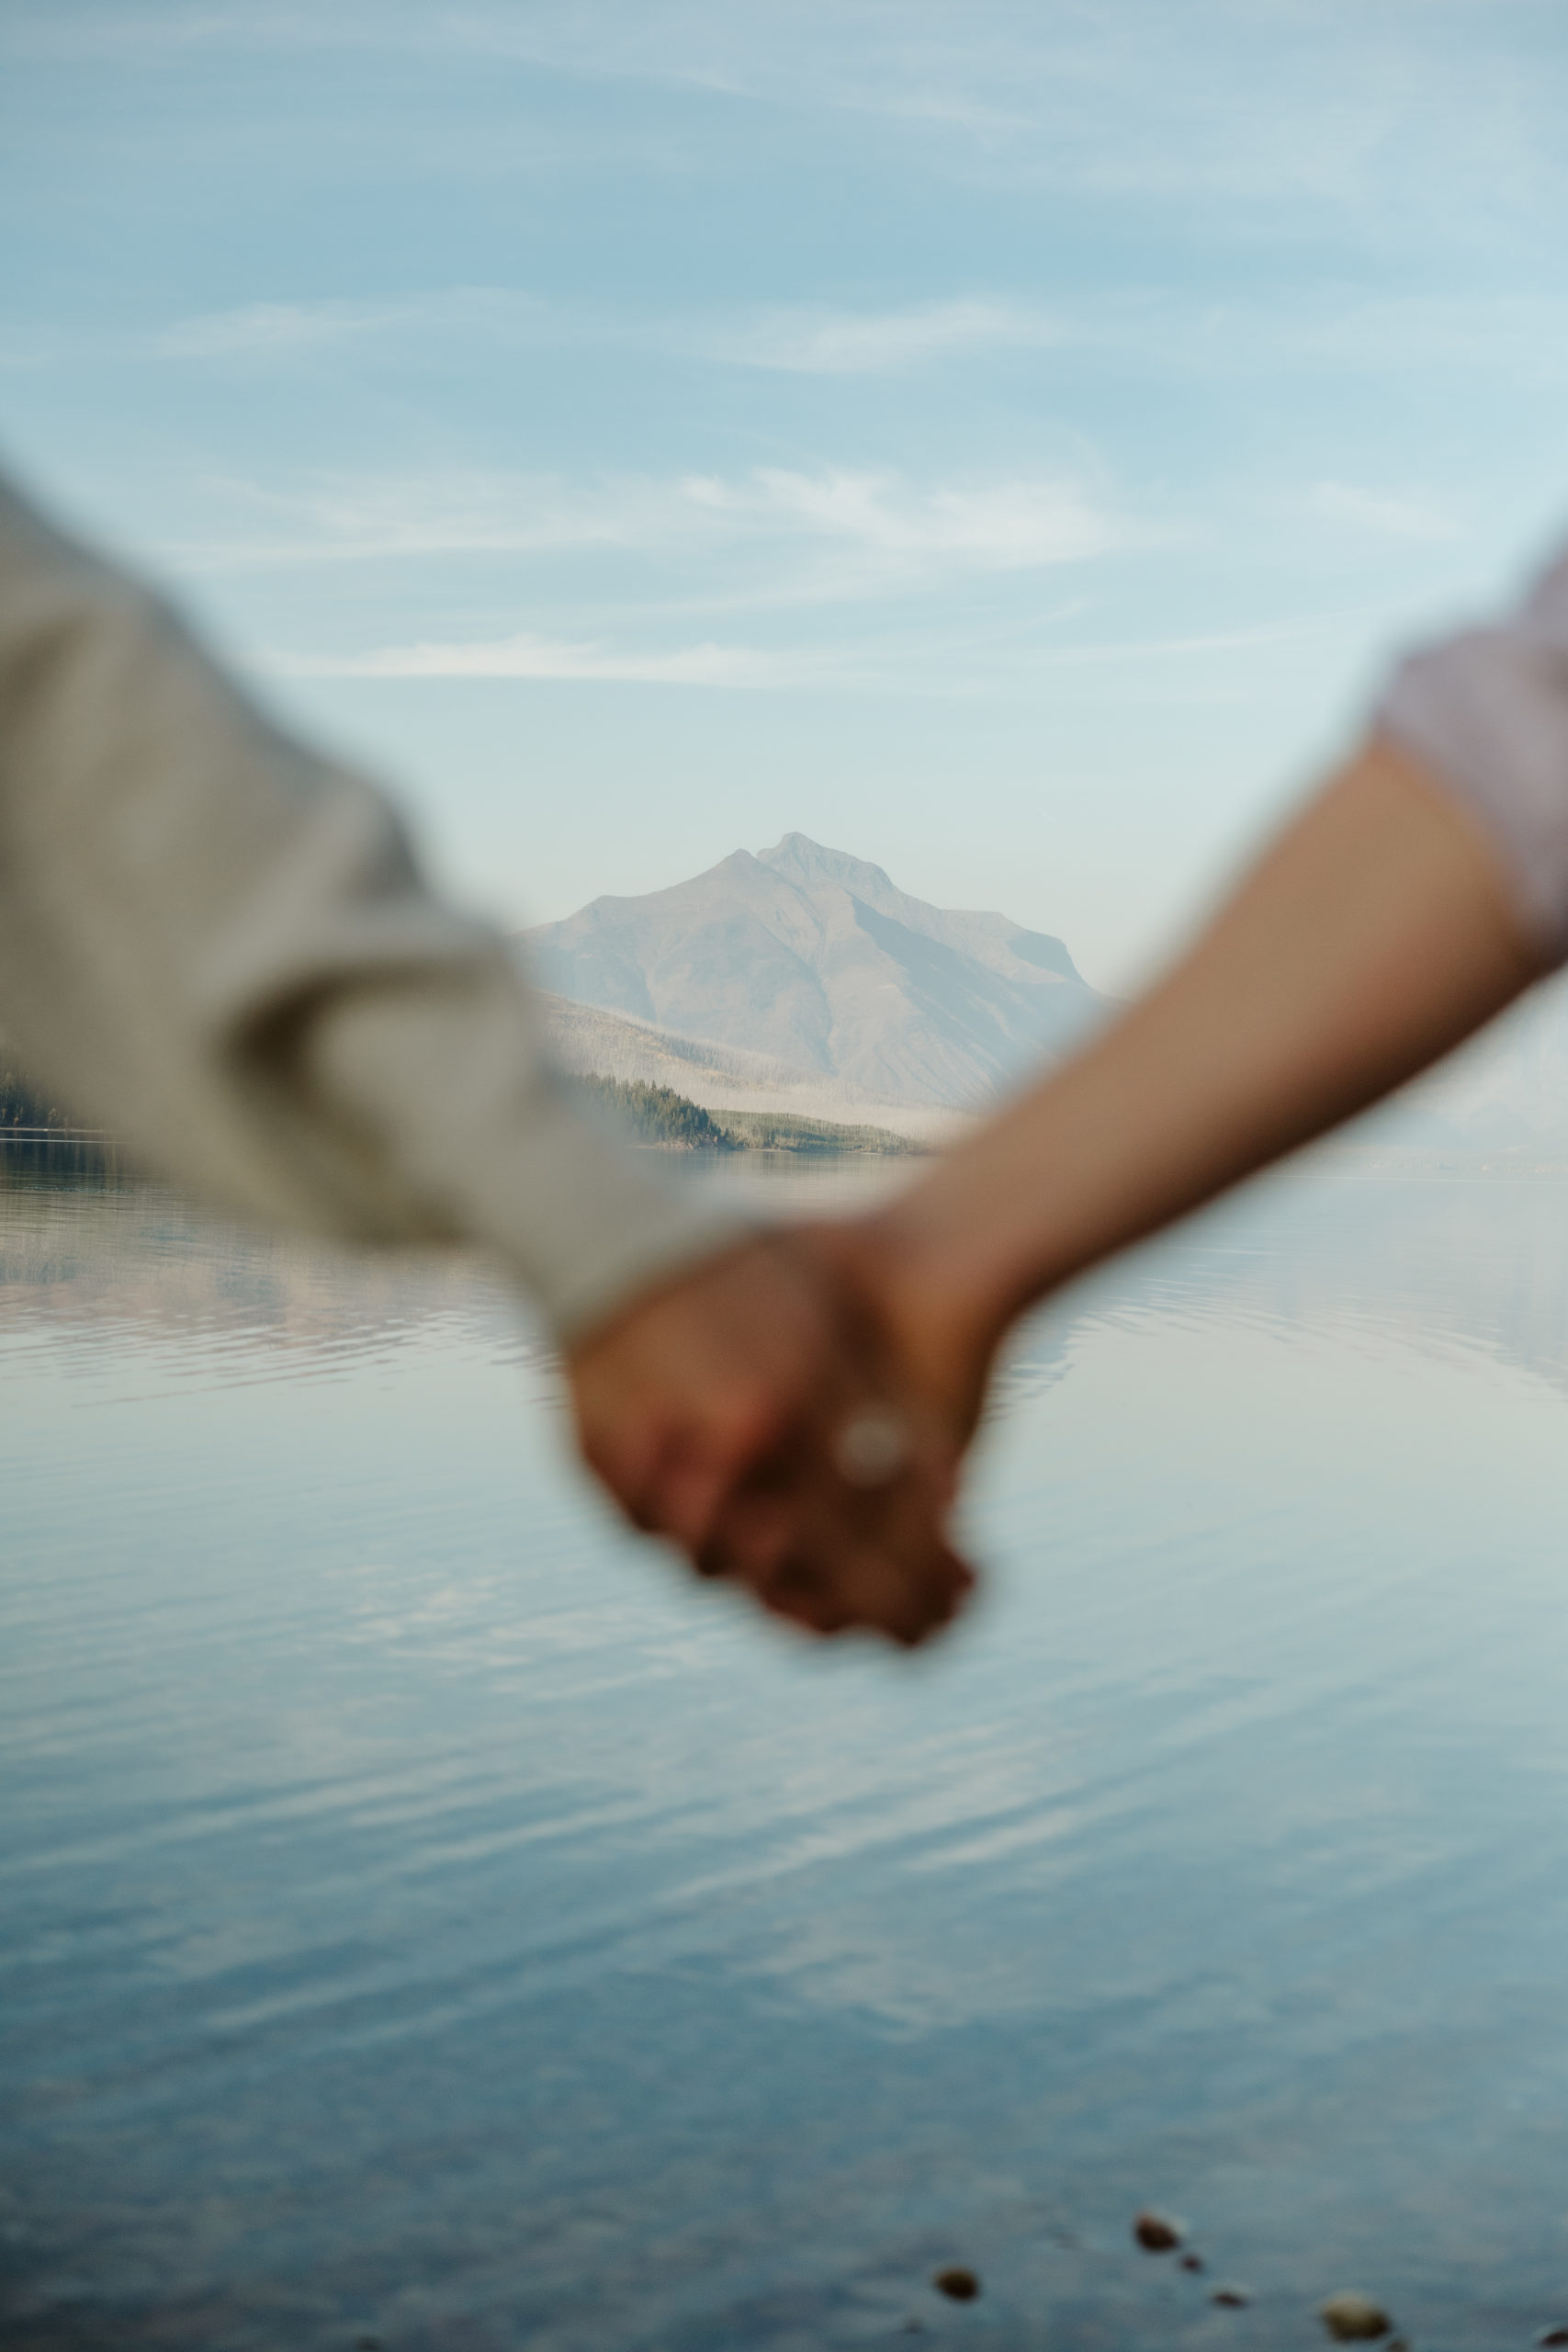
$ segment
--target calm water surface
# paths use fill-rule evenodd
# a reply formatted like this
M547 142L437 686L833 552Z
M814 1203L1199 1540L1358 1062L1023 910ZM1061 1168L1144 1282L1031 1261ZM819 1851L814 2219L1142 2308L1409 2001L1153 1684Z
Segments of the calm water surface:
M1359 2286L1391 2303L1416 2347L1522 2347L1568 2307L1568 1184L1316 1179L1274 1186L1064 1300L1025 1333L981 1455L969 1515L988 1591L969 1626L929 1659L807 1654L622 1536L567 1464L548 1366L502 1295L473 1269L367 1266L203 1223L155 1192L45 1180L0 1191L0 2339L8 2346L420 2352L799 2352L914 2339L1015 2346L1308 2346L1324 2294ZM1127 2222L1144 2202L1184 2215L1211 2267L1196 2278L1134 2249ZM927 2282L944 2261L979 2269L980 2301L944 2304ZM1232 2278L1256 2296L1240 2312L1206 2300Z

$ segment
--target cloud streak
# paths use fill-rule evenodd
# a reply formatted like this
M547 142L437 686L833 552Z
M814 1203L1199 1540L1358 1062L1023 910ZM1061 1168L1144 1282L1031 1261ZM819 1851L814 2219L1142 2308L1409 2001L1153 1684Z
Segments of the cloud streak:
M1128 534L1081 486L1069 481L1015 479L989 484L917 489L895 474L844 469L813 472L762 468L736 484L713 478L689 478L682 486L683 497L702 514L741 533L826 545L858 560L867 582L916 585L943 572L1024 571L1084 560L1106 553Z
M229 537L167 544L161 552L186 573L205 574L455 557L530 560L615 555L678 571L696 567L752 599L806 600L917 593L973 574L1025 572L1091 560L1132 541L1132 526L1081 482L1037 476L923 486L888 469L760 468L741 476L628 477L581 486L549 478L462 474L428 480L330 483L308 492L279 494L229 484L229 492L272 526Z
M879 689L960 696L1077 671L1110 670L1147 673L1145 689L1169 697L1172 688L1160 675L1174 662L1184 672L1176 696L1214 697L1213 676L1187 677L1187 668L1317 641L1361 624L1376 606L1300 615L1269 624L1175 636L1035 644L1010 651L998 667L993 648L960 630L859 640L853 649L812 644L775 648L707 641L671 648L638 648L525 630L473 639L424 639L334 654L269 650L254 657L253 667L277 677L380 681L509 681L527 683L623 684L750 691ZM1248 692L1247 673L1224 689L1232 699Z
M1429 543L1453 539L1459 536L1459 526L1450 510L1428 497L1392 494L1326 480L1315 485L1310 497L1314 511L1327 521L1380 537Z
M154 350L168 357L199 360L292 357L382 334L435 324L450 304L446 300L417 297L392 302L323 300L302 302L256 302L180 320L152 337Z
M780 652L710 642L663 650L615 649L598 641L571 641L521 632L494 639L472 641L423 641L342 655L263 654L259 665L275 675L386 680L504 680L594 684L614 683L755 690L844 681L842 660L829 652Z
M1056 304L990 293L964 293L902 307L865 308L792 303L689 311L615 311L549 300L513 287L455 286L385 296L254 302L177 320L134 342L132 349L174 365L273 369L369 355L381 366L388 356L585 350L647 355L674 366L802 378L864 379L965 365L976 368L1004 354L1052 355L1054 381L1071 362L1175 378L1236 381L1239 378L1409 374L1435 367L1533 386L1568 382L1568 300L1547 288L1366 298L1332 287L1295 292L1288 303L1263 298L1215 304L1208 295L1121 289ZM48 356L47 343L36 334L24 355L30 365Z
M453 337L506 346L637 341L636 325L588 309L549 302L516 288L458 285L372 297L256 301L181 318L152 334L150 345L157 356L199 361L284 360L359 345Z
M753 0L742 10L702 0L591 0L570 9L524 9L487 0L458 7L380 0L374 6L47 6L20 0L6 28L14 54L70 60L213 52L438 60L443 74L459 59L469 74L492 68L663 94L704 93L727 115L783 110L858 119L863 139L878 122L943 170L1101 196L1329 207L1388 228L1389 214L1446 202L1456 220L1501 207L1538 218L1562 193L1562 53L1551 8L1531 0L1329 0L1311 10L1282 0L1201 0L1177 10L1158 0L1067 0L1033 11L932 0L846 9L824 0Z
M709 331L706 345L711 357L746 368L807 375L852 376L888 373L990 350L1052 347L1077 339L1066 321L1035 306L969 297L892 311L856 312L832 309L781 306Z
M721 312L638 316L547 301L517 288L460 286L378 298L254 302L177 320L151 337L155 355L178 361L278 363L365 345L451 336L500 346L563 347L599 346L649 350L680 360L783 374L847 377L894 373L997 350L1054 347L1084 338L1084 327L1036 305L969 295L897 309L856 311L830 306L781 304Z

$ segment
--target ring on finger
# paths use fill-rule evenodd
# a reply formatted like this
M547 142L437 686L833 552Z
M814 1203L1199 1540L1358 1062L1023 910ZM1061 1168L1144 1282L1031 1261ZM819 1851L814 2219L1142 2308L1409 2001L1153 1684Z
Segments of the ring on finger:
M905 1418L889 1405L866 1406L848 1418L835 1432L829 1447L834 1465L848 1486L870 1491L890 1485L908 1464L912 1449L911 1434Z

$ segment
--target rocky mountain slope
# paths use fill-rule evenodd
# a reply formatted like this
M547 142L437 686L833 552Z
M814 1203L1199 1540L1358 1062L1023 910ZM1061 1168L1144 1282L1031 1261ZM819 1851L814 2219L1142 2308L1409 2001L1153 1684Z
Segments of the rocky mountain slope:
M951 1140L972 1122L963 1112L871 1094L841 1079L709 1040L685 1036L628 1016L541 991L541 1000L554 1058L570 1072L668 1088L711 1111L872 1125L928 1146Z
M857 1098L964 1108L976 1107L1043 1056L1061 1052L1103 1009L1061 942L993 913L949 912L900 892L881 868L793 833L757 856L742 850L690 881L638 898L601 898L566 920L525 933L527 950L543 986L573 1001L766 1058L792 1073L840 1084Z

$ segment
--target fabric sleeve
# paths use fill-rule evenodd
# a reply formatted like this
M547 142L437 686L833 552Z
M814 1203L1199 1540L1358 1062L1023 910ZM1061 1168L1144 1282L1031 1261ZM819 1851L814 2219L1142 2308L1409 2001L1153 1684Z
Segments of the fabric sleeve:
M383 1241L465 1240L500 1256L569 1339L639 1291L745 1229L654 1170L578 1102L550 1066L531 995L505 938L457 913L425 888L388 801L361 778L314 755L268 723L147 591L67 542L0 481L0 1022L28 1066L148 1166L217 1204L319 1234Z
M1409 751L1468 808L1498 853L1524 929L1548 966L1568 959L1568 556L1565 551L1538 582L1515 613L1498 625L1471 630L1407 657L1393 672L1374 711L1379 729Z

